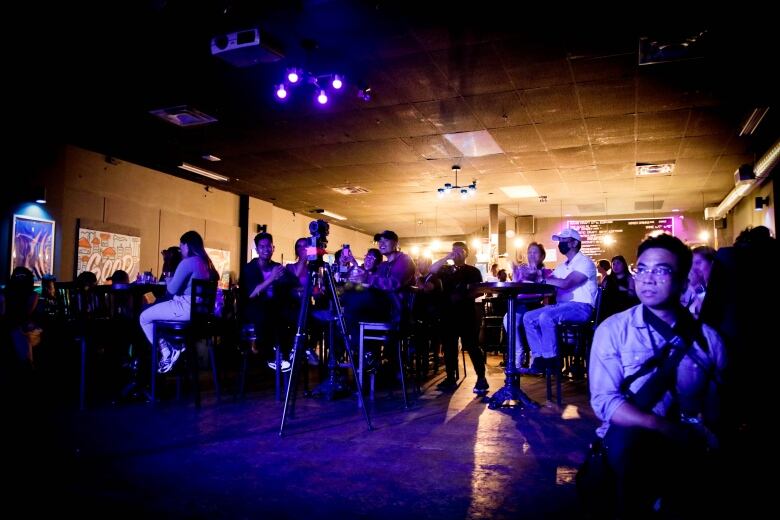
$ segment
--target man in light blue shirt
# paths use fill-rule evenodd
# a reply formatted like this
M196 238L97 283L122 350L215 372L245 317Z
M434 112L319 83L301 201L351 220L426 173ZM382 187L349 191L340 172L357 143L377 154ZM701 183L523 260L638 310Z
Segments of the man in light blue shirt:
M604 439L609 463L617 478L617 500L619 517L636 518L658 511L665 493L678 492L677 499L700 499L705 495L695 492L705 488L707 470L700 456L708 446L713 448L717 441L712 433L718 414L717 386L726 364L722 340L713 329L694 321L679 301L686 284L692 257L691 251L678 239L667 234L646 240L639 247L636 278L636 292L642 304L609 317L598 328L594 337L589 365L589 379L592 409L602 422L596 433ZM683 338L682 342L669 341L674 347L671 351L661 330L670 328L674 339ZM682 352L678 362L668 362L678 348ZM657 370L666 376L650 383ZM655 385L658 391L646 391Z

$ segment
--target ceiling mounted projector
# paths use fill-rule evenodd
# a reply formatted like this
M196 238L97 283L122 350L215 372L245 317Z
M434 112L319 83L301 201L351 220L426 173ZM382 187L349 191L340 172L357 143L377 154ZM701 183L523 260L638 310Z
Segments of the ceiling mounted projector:
M262 63L271 63L281 60L284 56L280 49L280 46L271 41L267 34L261 33L260 29L255 28L216 36L211 40L211 54L220 58L237 67L247 67Z

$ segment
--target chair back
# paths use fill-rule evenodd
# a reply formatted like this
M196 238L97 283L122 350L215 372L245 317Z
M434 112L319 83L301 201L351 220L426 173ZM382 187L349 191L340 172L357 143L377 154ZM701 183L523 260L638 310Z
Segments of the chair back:
M603 295L603 287L599 286L597 288L597 293L596 298L594 304L594 314L592 322L593 322L595 328L600 322L601 307Z
M191 284L191 306L190 321L194 324L206 324L214 317L214 313L216 302L217 282L213 281L197 279L192 279Z
M75 314L76 299L75 296L75 282L55 282L56 298L58 309L58 314L65 318L69 318Z

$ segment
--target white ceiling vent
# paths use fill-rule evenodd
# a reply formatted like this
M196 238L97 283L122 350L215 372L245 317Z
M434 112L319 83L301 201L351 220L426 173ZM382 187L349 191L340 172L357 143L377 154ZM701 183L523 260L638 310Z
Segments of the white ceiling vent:
M635 170L636 176L640 177L651 176L668 176L672 174L675 164L675 160L672 160L661 163L636 163Z
M149 113L164 120L169 123L182 127L196 126L216 122L216 118L198 110L185 105L159 109L150 111Z
M353 195L369 193L371 190L358 186L346 186L342 187L331 188L335 191L343 195Z

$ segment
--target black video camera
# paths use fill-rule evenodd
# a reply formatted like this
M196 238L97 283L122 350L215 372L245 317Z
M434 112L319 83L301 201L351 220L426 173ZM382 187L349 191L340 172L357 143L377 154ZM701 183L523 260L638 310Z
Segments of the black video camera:
M306 248L307 260L310 262L321 260L327 246L327 237L329 233L329 224L325 221L320 219L310 222L309 227L309 231L311 235L310 241Z

